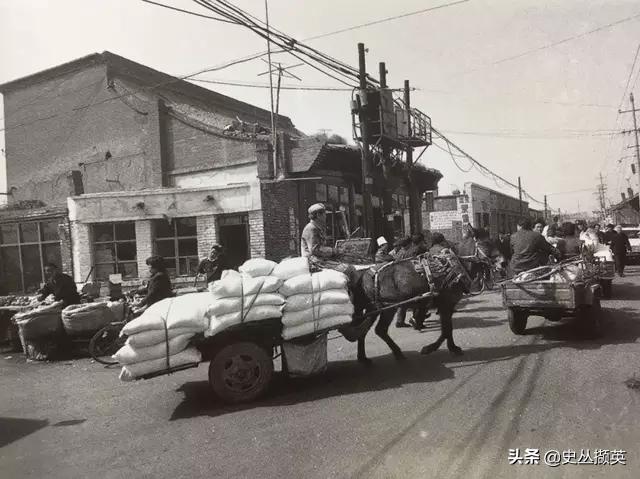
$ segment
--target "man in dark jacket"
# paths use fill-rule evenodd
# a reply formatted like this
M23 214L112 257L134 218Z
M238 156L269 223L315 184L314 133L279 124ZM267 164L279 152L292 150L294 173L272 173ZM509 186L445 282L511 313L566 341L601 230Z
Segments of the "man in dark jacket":
M77 286L73 280L69 275L60 272L57 265L53 263L47 263L44 268L45 276L47 280L43 288L38 291L38 300L42 301L49 295L53 294L55 301L63 301L63 307L80 303L80 296L77 290Z
M614 256L616 271L620 277L624 277L624 271L626 264L627 252L631 252L631 246L628 238L624 232L623 234L621 225L616 225L614 232L615 234L611 236L610 245L611 250Z
M214 244L211 248L209 256L200 261L196 273L194 281L194 286L196 286L199 275L205 275L207 284L219 280L224 269L229 269L226 265L225 259L223 253L223 248L218 244Z
M148 265L151 276L148 283L147 288L146 295L142 302L137 306L141 307L147 307L163 299L174 296L170 279L165 267L163 257L155 255L147 258L146 263Z
M378 248L375 255L375 263L383 263L390 262L394 261L394 257L390 254L391 252L391 248L385 237L383 235L377 239Z
M511 240L512 257L510 266L513 274L515 274L544 265L548 256L552 254L558 256L559 254L556 249L547 242L543 236L536 232L532 231L532 226L529 219L523 218L518 223L518 231L511 236Z
M614 225L612 224L607 224L605 228L605 232L603 234L603 239L601 242L605 244L610 245L612 241L617 233L614 229Z

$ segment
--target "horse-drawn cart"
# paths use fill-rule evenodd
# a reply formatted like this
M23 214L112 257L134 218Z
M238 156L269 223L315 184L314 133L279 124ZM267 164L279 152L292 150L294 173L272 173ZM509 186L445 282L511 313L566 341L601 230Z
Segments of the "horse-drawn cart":
M575 262L570 264L576 274L569 275L562 271L570 266L565 264L545 266L529 272L529 278L522 275L517 276L512 280L502 284L502 294L503 304L508 312L509 327L515 334L522 335L526 329L528 317L534 315L541 316L551 321L558 321L564 318L576 318L590 335L599 335L601 327L601 310L600 306L601 288L598 277L590 275L582 262ZM543 271L542 275L534 273Z

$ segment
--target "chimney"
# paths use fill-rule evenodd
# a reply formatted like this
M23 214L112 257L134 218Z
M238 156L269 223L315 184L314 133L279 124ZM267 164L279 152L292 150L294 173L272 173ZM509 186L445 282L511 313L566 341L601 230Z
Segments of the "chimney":
M634 194L633 189L629 187L627 189L628 198L630 199L633 198Z
M625 193L623 192L621 192L621 195L622 201L625 201L626 199Z

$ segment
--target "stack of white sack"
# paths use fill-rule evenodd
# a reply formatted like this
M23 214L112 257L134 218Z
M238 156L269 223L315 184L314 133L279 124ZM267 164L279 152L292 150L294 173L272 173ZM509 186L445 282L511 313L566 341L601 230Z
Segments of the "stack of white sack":
M231 270L225 271L220 280L210 284L209 288L211 303L207 311L209 322L205 335L212 336L234 325L246 322L282 317L282 308L284 304L284 298L277 292L282 284L282 279L269 274L273 270L276 263L267 260L256 259L248 261L239 268L244 274Z
M204 332L208 324L206 313L212 301L210 292L188 294L162 300L152 305L139 317L126 324L121 333L128 336L125 345L114 354L113 358L124 365L119 378L124 381L130 381L140 376L170 368L201 361L201 356L198 350L192 347L187 347L190 340L195 334Z
M354 310L347 288L348 280L347 276L340 272L332 270L324 270L318 273L299 275L287 280L280 289L280 293L285 297L286 302L282 319L283 327L282 338L287 340L314 333L331 329L351 322Z

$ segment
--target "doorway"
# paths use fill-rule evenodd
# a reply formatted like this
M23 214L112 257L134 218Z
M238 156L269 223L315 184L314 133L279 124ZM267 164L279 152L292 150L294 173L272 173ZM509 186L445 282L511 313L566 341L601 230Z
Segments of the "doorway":
M217 217L218 231L218 242L223 248L228 264L230 268L236 269L250 258L249 237L248 218L248 214L236 214L234 215L225 215Z

